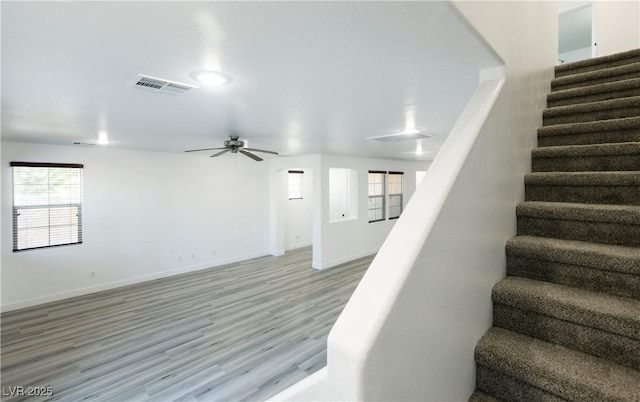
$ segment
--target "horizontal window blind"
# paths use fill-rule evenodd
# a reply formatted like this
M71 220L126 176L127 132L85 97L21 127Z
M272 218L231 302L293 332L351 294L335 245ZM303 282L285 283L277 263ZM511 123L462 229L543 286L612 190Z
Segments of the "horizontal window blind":
M13 251L19 251L39 248L82 243L82 233L83 165L75 164L11 162L13 181Z
M288 170L288 196L289 200L302 199L302 178L305 171L297 170Z
M388 188L389 200L389 219L395 219L399 217L402 212L403 204L403 190L402 188L403 172L389 172L388 178L389 184Z
M385 192L385 181L386 171L381 171L369 170L368 177L368 219L369 223L385 220L385 209L386 209L384 196Z

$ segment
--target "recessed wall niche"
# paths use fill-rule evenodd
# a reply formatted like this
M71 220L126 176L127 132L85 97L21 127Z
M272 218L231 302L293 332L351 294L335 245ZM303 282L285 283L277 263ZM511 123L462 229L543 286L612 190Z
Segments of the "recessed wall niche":
M337 222L347 220L356 219L358 214L357 206L358 200L357 188L358 190L357 170L345 168L329 168L329 222Z

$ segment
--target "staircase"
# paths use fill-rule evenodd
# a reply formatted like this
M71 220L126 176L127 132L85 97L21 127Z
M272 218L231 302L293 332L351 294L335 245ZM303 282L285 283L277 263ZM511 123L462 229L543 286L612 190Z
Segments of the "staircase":
M558 66L548 99L548 107L543 114L543 127L538 131L539 147L532 151L532 173L525 176L525 201L517 206L517 236L506 243L507 277L494 286L492 293L494 308L493 326L476 346L477 388L469 401L519 400L524 401L640 401L640 49L614 55Z

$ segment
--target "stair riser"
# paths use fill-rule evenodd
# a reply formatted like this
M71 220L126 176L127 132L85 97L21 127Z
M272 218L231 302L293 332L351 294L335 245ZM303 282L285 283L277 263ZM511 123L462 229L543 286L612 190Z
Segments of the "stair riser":
M476 387L485 392L507 401L535 401L564 402L565 400L523 381L518 380L513 377L503 373L478 364L476 367Z
M573 203L606 204L629 205L640 205L640 186L558 186L536 185L525 185L525 197L526 201L565 202Z
M640 246L640 224L636 225L604 222L597 222L542 218L526 216L517 216L517 229L518 235L528 235L598 243L613 244L629 246Z
M561 99L548 99L547 103L547 107L565 106L607 100L635 96L640 96L640 88L634 88L590 95L578 96Z
M599 171L636 171L640 170L640 155L636 154L630 154L626 155L609 155L587 156L573 156L550 158L532 158L532 172L576 172Z
M640 76L639 72L635 71L632 71L627 73L614 76L608 76L584 81L574 82L561 83L554 81L551 82L551 92L556 91L589 86L599 84L609 83L623 80L630 79L639 78Z
M573 265L550 261L545 261L507 254L507 275L522 277L565 285L622 297L634 298L640 300L640 276L611 271L600 270L582 266Z
M556 115L547 115L543 116L543 126L549 126L561 124L578 123L590 122L640 116L640 107L635 106L633 107L625 107L603 110L595 110L591 112Z
M538 147L571 145L581 145L600 144L613 143L636 142L640 142L640 130L624 130L622 131L617 131L595 132L568 134L564 135L538 136Z
M555 77L560 77L582 73L603 69L615 67L633 63L640 62L640 56L635 56L617 60L613 60L608 62L603 62L587 66L578 67L569 69L563 69L561 65L560 68L556 68Z
M507 329L596 356L608 359L635 369L640 369L640 341L593 328L550 317L530 311L523 310L498 303L494 303L494 326L501 327Z

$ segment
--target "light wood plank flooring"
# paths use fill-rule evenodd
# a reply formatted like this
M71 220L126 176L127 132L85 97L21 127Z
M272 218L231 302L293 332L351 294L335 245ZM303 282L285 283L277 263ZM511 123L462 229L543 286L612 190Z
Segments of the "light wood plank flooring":
M326 342L329 331L369 265L373 256L359 259L325 271L311 269L311 248L292 250L282 257L269 256L75 298L3 314L1 318L1 364L2 400L25 400L10 395L16 386L52 386L53 396L30 400L172 401L265 400L326 365Z

